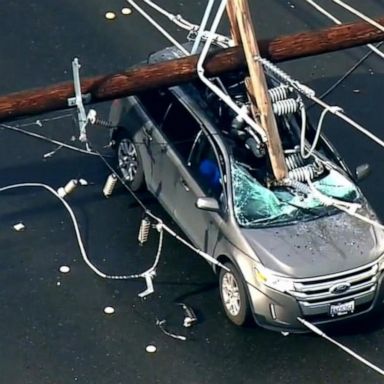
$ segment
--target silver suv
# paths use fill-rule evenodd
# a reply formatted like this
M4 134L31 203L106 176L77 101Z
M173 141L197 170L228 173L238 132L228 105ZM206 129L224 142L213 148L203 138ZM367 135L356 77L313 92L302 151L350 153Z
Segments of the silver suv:
M257 324L270 329L293 331L304 331L303 325L296 318L301 317L315 324L321 324L352 318L368 312L382 304L381 290L384 266L383 251L383 232L334 208L325 206L315 199L287 187L273 186L269 161L255 139L223 103L199 83L191 83L166 89L156 90L114 101L109 119L117 126L112 135L117 150L120 172L134 192L145 186L154 195L195 246L213 256L228 268L218 270L220 295L226 315L234 324L241 325L253 317ZM300 140L300 115L294 114L277 117L288 168L299 179L308 171L317 189L342 200L361 203L364 215L376 217L355 182L356 176L352 175L328 140L322 136L316 149L315 160L303 160L297 147ZM239 105L246 102L243 82L240 75L227 75L220 80ZM167 49L150 56L149 63L156 62L176 57L173 49ZM314 136L314 129L308 126L308 137Z

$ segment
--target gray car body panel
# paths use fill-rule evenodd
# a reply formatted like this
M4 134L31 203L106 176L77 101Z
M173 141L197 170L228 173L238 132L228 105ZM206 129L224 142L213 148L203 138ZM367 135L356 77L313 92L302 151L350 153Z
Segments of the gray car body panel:
M181 160L157 125L149 117L137 97L133 96L115 101L111 110L110 119L115 125L128 131L138 146L143 163L145 179L147 187L195 246L219 259L223 257L232 261L241 272L248 287L247 291L257 322L268 328L280 327L292 330L303 330L303 326L295 319L302 314L298 302L291 296L274 291L257 283L254 267L259 262L275 272L297 279L328 275L350 270L367 264L378 259L384 250L383 232L344 213L340 213L304 222L288 225L265 228L246 229L239 226L234 216L230 163L228 150L204 104L194 93L192 85L172 87L171 91L201 123L204 131L215 144L223 156L223 163L227 177L226 190L227 203L220 214L197 209L195 205L196 199L205 195L185 163ZM152 56L149 62L162 61L179 56L174 49L167 49ZM271 319L269 308L271 301L275 304L280 319ZM337 165L341 173L347 176L348 169L341 160ZM367 204L366 215L372 213ZM335 159L340 157L335 153Z
M339 213L328 217L323 217L307 222L302 222L292 225L259 229L243 229L242 231L263 264L269 268L285 275L297 278L305 278L333 274L357 268L376 260L384 252L382 231L375 230L372 226L345 213Z

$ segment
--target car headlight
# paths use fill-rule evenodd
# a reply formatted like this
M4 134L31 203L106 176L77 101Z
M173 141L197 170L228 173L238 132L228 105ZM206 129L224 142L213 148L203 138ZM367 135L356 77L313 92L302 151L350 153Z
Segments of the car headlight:
M255 268L256 278L259 283L281 292L285 292L294 291L294 283L292 279L279 275L272 271L259 264ZM383 266L384 268L384 263Z

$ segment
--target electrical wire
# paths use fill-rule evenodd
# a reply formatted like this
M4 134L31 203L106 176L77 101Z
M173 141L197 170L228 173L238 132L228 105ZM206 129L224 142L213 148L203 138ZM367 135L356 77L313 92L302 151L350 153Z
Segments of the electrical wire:
M150 16L139 6L132 0L127 0L128 3L138 12L151 24L157 29L173 44L187 57L190 53L172 36L159 24Z
M20 127L25 126L23 127L33 126L37 123L24 124L19 126L15 126L7 125L3 123L0 123L0 128L11 130L31 137L57 145L60 149L63 148L94 156L99 155L94 151L90 152L82 149L45 136L26 130L21 129ZM162 146L171 144L172 145L182 144L187 143L192 140L181 140L169 141L169 144L166 143L153 143L152 145ZM135 141L135 144L140 145L147 145L147 143L142 141ZM103 154L104 157L109 157L111 156Z
M303 159L307 159L311 157L316 148L319 141L323 125L324 120L326 115L333 110L337 110L342 111L341 107L333 106L329 106L323 110L321 115L317 126L316 133L311 146L307 153L305 153L306 131L306 121L304 125L302 123L300 149L301 155ZM302 108L302 121L304 121L306 114L305 110L306 109Z
M33 125L37 125L41 127L44 124L42 123L48 122L60 120L71 117L73 118L74 117L72 113L69 113L65 114L57 116L51 118L41 119L36 120L34 123L27 123L18 125L18 127L24 127Z
M1 123L0 126L1 128L17 132L28 136L60 146L73 151L79 152L84 154L96 156L96 152L90 152L86 150L73 146L57 140L52 139L48 137L20 128L20 127L24 127L37 125L42 126L36 123L24 124L19 127ZM56 118L52 119L47 119L41 121L48 121L57 120L60 118ZM73 115L65 115L68 117ZM36 120L40 122L41 120Z
M167 18L181 28L190 31L194 29L198 30L199 26L191 23L187 20L186 20L180 15L175 15L169 12L162 8L158 5L150 0L141 0L144 2L149 6Z
M298 316L298 321L300 322L311 331L325 339L338 347L368 367L372 369L381 375L384 376L384 370L380 368L347 347L340 343L330 337L317 327L313 324L299 317Z
M352 75L354 71L368 59L373 53L371 50L370 52L368 52L355 63L343 76L330 87L323 93L319 96L319 99L323 99L327 96L332 92L340 85L351 75ZM307 107L307 110L311 109L311 108L317 104L314 102ZM375 46L378 48L382 46L384 42L381 42Z
M212 23L207 40L206 41L201 52L197 65L197 73L201 81L210 89L255 131L261 138L263 142L267 142L268 140L265 130L253 119L249 116L247 112L239 107L232 99L229 95L224 92L209 79L206 77L205 73L204 64L209 52L209 50L213 43L215 34L225 11L228 0L222 0Z
M42 188L48 191L61 201L71 217L80 251L83 259L90 269L99 276L105 279L120 280L128 280L142 278L146 278L147 275L153 273L158 265L162 249L163 241L163 231L161 225L156 227L159 233L159 243L157 253L153 265L146 271L138 274L126 275L109 275L101 271L89 260L81 235L78 223L75 215L69 204L50 186L40 183L22 183L1 187L0 189L0 193L10 190L22 188Z
M384 53L379 50L383 43L384 42L379 42L376 46L372 44L368 44L367 46L371 51L366 54L361 58L334 84L323 93L319 97L319 99L324 99L328 95L335 89L343 82L362 64L374 53L380 57L384 59ZM318 11L331 20L340 26L343 23L337 18L325 9L319 5L313 0L304 0ZM313 103L307 107L307 111L308 110L313 107L317 103Z
M207 5L202 19L198 30L197 35L192 48L191 53L192 54L196 54L200 45L202 39L209 20L209 17L212 11L213 6L215 2L215 0L209 0Z
M145 205L138 196L128 185L125 181L114 168L106 159L103 155L96 151L96 152L101 160L110 171L115 174L117 178L123 186L130 194L143 210L145 214L157 222L161 226L163 230L197 254L205 259L209 263L213 264L228 271L230 270L212 256L201 250L195 247L179 235L169 227L164 224L162 220L151 212Z
M340 0L330 0L332 1L336 4L347 10L361 19L366 22L380 30L380 31L384 32L384 26L379 23L366 15L359 11L355 8L347 4Z
M268 69L272 72L283 81L284 81L306 97L322 107L328 109L330 113L331 113L343 120L353 127L378 144L382 147L384 147L384 141L379 138L364 127L346 115L342 110L328 104L322 100L317 97L315 91L306 85L305 85L294 79L274 64L268 60L259 56L256 56L255 59L262 63L264 67Z
M319 5L313 0L303 0L305 1L325 16L331 20L338 25L342 25L342 22L337 18L325 9ZM379 57L384 58L384 53L380 51L377 47L372 44L367 44L367 46L372 52L377 54Z
M307 178L307 182L310 190L314 197L318 199L323 205L328 206L332 206L346 213L351 216L356 218L366 223L376 227L384 231L384 226L378 222L370 219L358 213L357 214L357 210L361 208L361 204L346 202L324 194L317 189L309 178Z
M180 15L174 15L150 0L141 0L145 3L159 13L166 17L176 25L181 28L190 32L188 36L189 40L196 41L191 51L192 54L196 53L197 47L201 39L207 40L208 36L208 32L204 30L206 23L208 20L208 16L215 0L210 0L206 8L206 12L200 25L194 24L185 19ZM233 44L232 40L226 36L216 33L215 32L214 37L215 43L224 48L227 48ZM192 37L195 33L197 37Z

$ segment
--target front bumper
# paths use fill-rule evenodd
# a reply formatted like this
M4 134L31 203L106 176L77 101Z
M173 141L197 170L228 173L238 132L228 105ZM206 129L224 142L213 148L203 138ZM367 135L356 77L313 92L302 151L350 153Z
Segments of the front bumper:
M308 332L308 329L296 319L299 317L304 319L315 325L329 324L344 321L358 317L371 312L376 309L381 309L384 302L384 273L382 273L379 278L375 287L371 292L368 292L363 295L355 294L352 298L355 302L355 309L354 313L342 316L332 317L329 315L330 309L330 304L321 304L309 307L291 295L279 292L265 286L256 287L248 283L248 290L251 307L256 323L262 327L278 331L285 331L295 333ZM345 302L345 297L338 300L335 296L335 301Z

